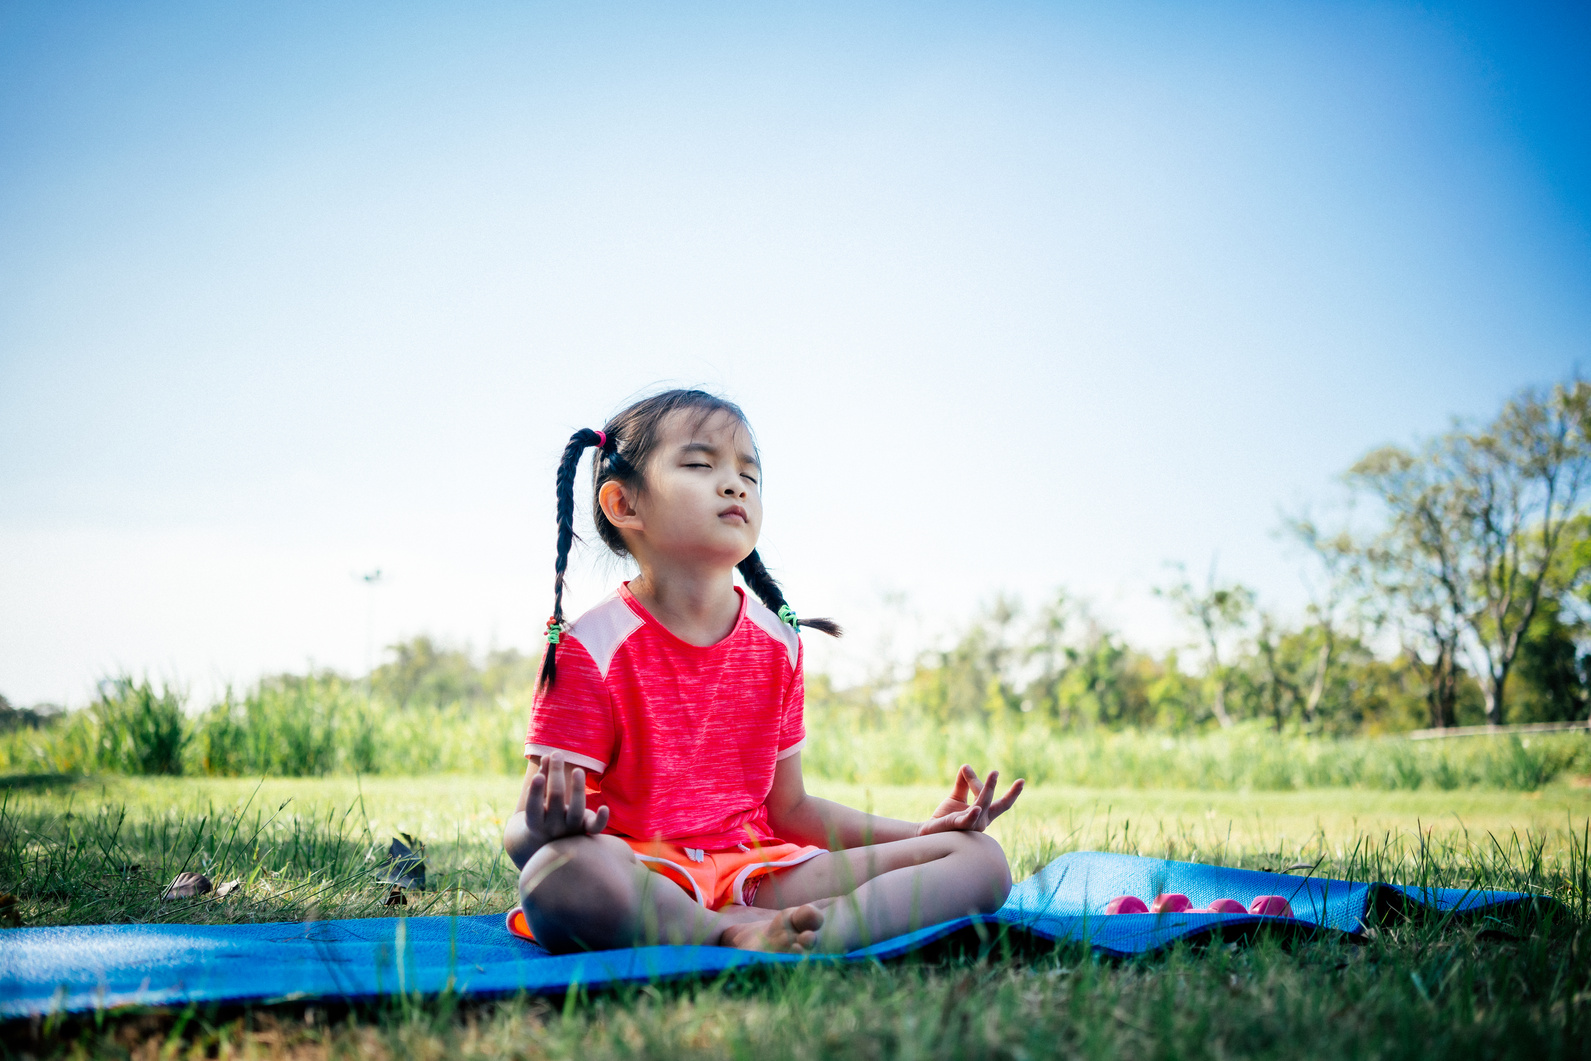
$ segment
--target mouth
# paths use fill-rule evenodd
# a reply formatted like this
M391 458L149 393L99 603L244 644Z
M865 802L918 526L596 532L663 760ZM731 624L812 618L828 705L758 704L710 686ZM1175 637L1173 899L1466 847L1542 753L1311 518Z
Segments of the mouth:
M721 520L738 518L743 523L749 523L748 517L744 508L738 505L733 505L718 514Z

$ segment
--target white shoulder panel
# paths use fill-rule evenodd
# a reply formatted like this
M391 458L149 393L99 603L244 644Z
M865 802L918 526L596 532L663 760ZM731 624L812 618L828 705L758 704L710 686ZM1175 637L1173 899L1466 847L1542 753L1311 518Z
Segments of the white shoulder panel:
M759 601L747 594L747 617L773 638L785 645L791 670L796 667L799 651L799 636L796 629L781 620L770 610Z
M584 646L595 662L601 675L605 679L613 657L626 639L643 625L643 621L616 592L586 612L570 625L568 632Z

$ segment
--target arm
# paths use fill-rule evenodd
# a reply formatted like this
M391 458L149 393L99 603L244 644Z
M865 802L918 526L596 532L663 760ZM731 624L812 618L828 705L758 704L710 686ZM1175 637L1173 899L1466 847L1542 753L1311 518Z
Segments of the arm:
M780 838L792 842L829 847L834 850L879 844L947 830L981 831L1015 802L1025 784L1020 778L998 802L993 797L999 772L994 772L981 784L971 766L961 766L951 797L942 802L925 822L909 822L870 814L809 794L805 791L799 752L777 762L773 785L766 800L770 826Z
M809 794L805 791L800 756L798 752L778 761L772 786L766 801L770 828L782 839L790 842L828 847L835 850L888 842L918 835L920 824L873 815Z
M504 849L518 869L522 869L540 847L553 840L569 836L601 833L607 824L609 812L605 806L594 812L587 810L585 800L585 770L565 763L560 754L555 753L545 758L531 756L516 808L504 825Z

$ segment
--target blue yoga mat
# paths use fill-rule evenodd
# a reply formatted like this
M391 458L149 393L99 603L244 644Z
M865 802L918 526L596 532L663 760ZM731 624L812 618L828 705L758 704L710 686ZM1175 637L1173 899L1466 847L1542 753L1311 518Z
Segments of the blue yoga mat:
M1518 893L1417 888L1326 880L1103 853L1065 854L1016 887L996 914L945 922L835 958L809 959L699 946L657 946L557 956L507 933L502 916L378 918L294 923L215 925L112 925L0 930L0 1018L120 1007L304 1000L353 1000L402 993L447 991L476 996L561 992L576 984L589 987L716 973L752 964L892 959L959 933L1024 935L1043 942L1074 941L1117 956L1150 952L1180 939L1240 934L1262 924L1304 933L1358 931L1379 891L1431 909L1471 911L1517 903L1530 897ZM1246 914L1103 914L1109 899L1129 893L1147 899L1163 892L1183 892L1198 906L1223 897L1247 903L1261 894L1287 897L1298 918L1282 919Z

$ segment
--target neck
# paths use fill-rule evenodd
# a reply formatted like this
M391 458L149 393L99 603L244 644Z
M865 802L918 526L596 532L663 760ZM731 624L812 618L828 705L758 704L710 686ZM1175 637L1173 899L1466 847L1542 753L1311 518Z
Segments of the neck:
M665 568L654 563L640 562L641 574L629 583L629 591L665 628L688 644L707 646L720 641L732 631L740 610L740 599L734 588L732 570L689 568L681 569Z

